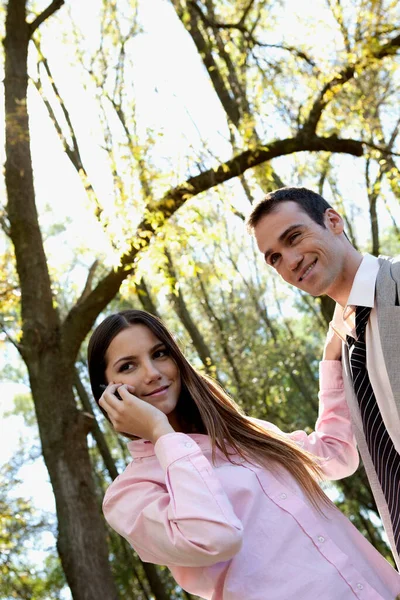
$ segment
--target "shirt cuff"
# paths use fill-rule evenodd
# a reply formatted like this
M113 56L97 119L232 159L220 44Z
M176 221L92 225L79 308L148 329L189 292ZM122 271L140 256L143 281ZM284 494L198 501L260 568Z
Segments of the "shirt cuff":
M339 360L325 360L320 362L319 367L320 391L332 389L342 389L344 386L342 372L342 362Z
M184 458L201 451L197 443L186 434L174 432L176 433L169 433L162 436L158 439L154 447L155 453L164 471L166 471L171 464L180 459Z

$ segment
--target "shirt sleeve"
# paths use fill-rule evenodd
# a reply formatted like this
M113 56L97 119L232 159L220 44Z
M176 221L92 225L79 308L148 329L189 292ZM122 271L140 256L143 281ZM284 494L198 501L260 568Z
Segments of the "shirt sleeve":
M315 427L315 431L309 434L303 431L292 432L289 436L305 449L322 459L320 465L324 476L329 480L337 480L353 474L358 467L359 459L356 443L352 428L350 412L345 397L342 372L342 361L321 361L320 367L319 415Z
M165 485L151 477L151 468L146 474L145 461L137 469L132 462L123 474L116 479L107 491L103 504L103 509L107 522L131 544L143 561L170 566L207 566L230 559L240 550L242 542L242 525L235 513L210 464L197 444L187 435L180 433L171 433L160 437L155 446L155 452L165 475Z

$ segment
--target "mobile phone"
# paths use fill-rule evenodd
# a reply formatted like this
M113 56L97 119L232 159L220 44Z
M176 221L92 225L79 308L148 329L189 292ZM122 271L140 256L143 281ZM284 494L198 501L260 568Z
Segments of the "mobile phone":
M102 384L99 386L103 393L105 391L108 386L104 384ZM118 390L117 389L114 393L114 394L116 397L118 399L122 401L122 399L118 392Z

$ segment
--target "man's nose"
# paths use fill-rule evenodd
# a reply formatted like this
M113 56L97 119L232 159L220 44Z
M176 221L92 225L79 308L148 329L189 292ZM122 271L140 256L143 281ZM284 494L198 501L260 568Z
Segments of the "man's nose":
M295 271L301 263L303 258L302 255L297 252L288 251L286 258L286 262L287 266L290 271Z

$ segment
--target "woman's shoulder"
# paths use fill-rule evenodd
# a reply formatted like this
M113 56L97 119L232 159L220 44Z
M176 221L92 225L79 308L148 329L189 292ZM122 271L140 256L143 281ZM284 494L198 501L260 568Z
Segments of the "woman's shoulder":
M149 486L160 486L165 487L165 478L161 467L154 454L146 457L136 456L128 463L124 469L110 484L106 491L104 499L104 503L115 497L119 497L127 491L131 490L133 486L143 489Z
M141 439L129 442L127 446L131 459L110 485L108 489L117 487L123 483L131 482L143 479L143 473L146 473L153 478L160 474L161 468L155 454L154 445L150 442Z

